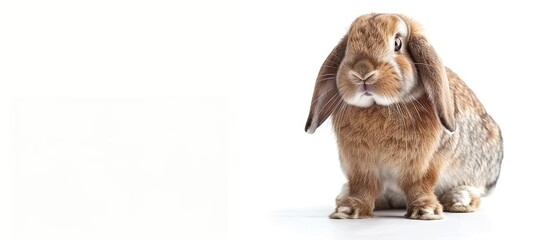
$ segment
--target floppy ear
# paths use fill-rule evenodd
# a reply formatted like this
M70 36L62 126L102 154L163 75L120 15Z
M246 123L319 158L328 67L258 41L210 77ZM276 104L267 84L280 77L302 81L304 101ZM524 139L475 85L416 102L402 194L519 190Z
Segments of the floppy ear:
M316 82L310 107L309 115L306 123L305 130L306 132L311 134L315 132L316 128L322 124L334 111L342 102L336 83L336 78L339 67L344 56L347 44L347 34L343 38L327 57L319 71Z
M441 60L436 53L434 49L423 35L412 30L408 42L408 49L418 71L418 75L423 84L430 99L433 104L441 123L445 129L451 132L454 132L456 127L455 118L455 112L454 99L450 89L447 74L444 66Z

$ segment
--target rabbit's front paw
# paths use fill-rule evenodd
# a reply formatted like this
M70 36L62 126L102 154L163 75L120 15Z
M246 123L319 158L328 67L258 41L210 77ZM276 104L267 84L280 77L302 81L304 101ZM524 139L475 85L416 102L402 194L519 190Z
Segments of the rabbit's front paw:
M330 216L330 218L335 219L357 219L368 218L373 216L373 203L370 203L364 200L359 199L354 197L346 197L339 200L336 209Z
M414 201L407 209L406 217L413 219L428 220L437 220L443 218L443 208L441 204L436 199L418 200Z

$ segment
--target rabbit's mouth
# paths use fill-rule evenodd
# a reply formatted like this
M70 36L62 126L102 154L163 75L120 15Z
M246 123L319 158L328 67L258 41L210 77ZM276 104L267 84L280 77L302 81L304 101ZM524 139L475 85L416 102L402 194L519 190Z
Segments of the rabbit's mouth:
M372 96L372 93L370 92L371 90L371 86L367 85L369 84L364 83L362 87L363 93L364 95L368 96Z
M368 107L374 104L373 94L369 92L361 91L360 91L353 94L348 97L344 97L345 102L349 103L347 104L353 105L359 107Z

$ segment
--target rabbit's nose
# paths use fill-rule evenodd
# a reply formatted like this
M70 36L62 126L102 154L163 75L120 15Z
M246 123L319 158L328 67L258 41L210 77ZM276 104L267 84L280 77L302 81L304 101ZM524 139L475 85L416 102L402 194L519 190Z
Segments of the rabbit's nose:
M377 73L377 71L371 71L365 74L353 73L353 75L363 82L365 84L373 84L373 81L374 77Z

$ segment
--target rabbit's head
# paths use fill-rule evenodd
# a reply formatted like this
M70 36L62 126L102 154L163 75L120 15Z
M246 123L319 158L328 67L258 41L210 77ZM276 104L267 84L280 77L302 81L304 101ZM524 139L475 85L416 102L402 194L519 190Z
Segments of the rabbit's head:
M374 104L385 105L412 101L422 95L427 94L444 128L451 132L455 131L454 102L450 92L446 70L440 59L424 35L420 26L412 20L402 15L388 14L371 14L361 16L354 21L347 33L326 59L319 72L313 95L310 111L305 130L312 134L340 104L348 104L360 107L368 107Z

